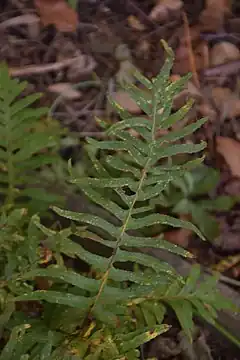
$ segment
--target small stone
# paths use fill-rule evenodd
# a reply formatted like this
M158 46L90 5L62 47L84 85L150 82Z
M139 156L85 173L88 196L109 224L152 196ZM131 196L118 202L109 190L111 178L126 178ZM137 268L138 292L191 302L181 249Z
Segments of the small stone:
M210 58L211 66L215 66L226 63L230 61L236 60L240 58L240 52L238 48L233 44L229 42L224 41L213 46L210 53Z

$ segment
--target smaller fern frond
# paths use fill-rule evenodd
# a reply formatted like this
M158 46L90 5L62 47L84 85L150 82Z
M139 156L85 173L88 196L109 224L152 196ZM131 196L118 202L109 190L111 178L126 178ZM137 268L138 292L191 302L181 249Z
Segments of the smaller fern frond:
M57 150L59 143L59 131L54 131L57 129L46 128L42 131L37 129L37 124L41 118L46 116L49 108L33 108L32 105L42 96L39 93L30 95L20 98L20 96L27 86L27 82L20 82L16 79L12 79L9 75L7 66L1 63L0 72L0 149L0 179L1 187L0 192L4 194L7 204L12 204L15 198L21 196L34 196L34 193L30 194L29 190L22 194L21 192L27 183L28 187L36 185L36 170L43 166L55 163L57 156Z

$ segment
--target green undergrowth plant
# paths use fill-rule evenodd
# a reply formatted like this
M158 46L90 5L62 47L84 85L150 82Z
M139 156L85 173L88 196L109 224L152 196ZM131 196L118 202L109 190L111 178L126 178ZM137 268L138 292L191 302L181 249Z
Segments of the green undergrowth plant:
M202 164L194 169L185 172L183 176L175 179L164 189L160 196L155 198L155 203L158 208L160 208L159 211L167 211L172 214L177 215L190 215L193 223L197 226L202 233L209 241L213 241L218 236L220 231L218 222L213 213L223 213L229 211L239 200L239 196L232 196L222 195L209 197L210 192L215 192L220 180L220 175L218 171L203 164Z
M200 267L195 265L187 278L180 276L170 265L142 252L144 248L162 249L184 257L192 257L189 252L164 240L163 236L153 237L144 236L145 230L159 224L190 229L204 240L204 237L195 225L168 215L155 212L155 201L174 180L182 178L186 172L202 163L203 157L193 159L181 165L174 165L171 157L182 153L193 154L204 150L205 144L186 144L179 141L203 125L207 119L202 119L180 130L172 131L158 139L158 128L170 129L173 124L183 118L192 106L191 100L176 113L172 113L173 97L184 87L189 75L173 83L169 79L174 57L171 49L163 42L168 56L159 75L150 81L138 72L135 77L146 87L147 91L139 89L132 84L125 88L149 118L134 117L112 100L111 104L120 115L121 121L104 130L108 139L100 141L88 138L86 150L92 165L90 175L70 180L95 204L110 215L104 218L100 212L73 212L53 205L52 210L59 216L69 221L69 226L61 229L47 228L41 221L40 215L34 215L23 232L20 224L25 212L18 209L9 216L2 215L0 231L6 238L13 233L17 256L11 261L11 253L2 259L1 290L1 306L0 327L2 338L2 350L0 360L81 360L132 360L140 358L139 346L167 331L171 326L164 320L169 307L173 310L186 335L191 339L195 314L214 324L219 309L232 307L217 290L217 277L200 278ZM69 267L69 259L77 259L86 265L84 271Z
M49 109L45 107L33 107L34 103L40 99L41 94L37 93L23 97L22 94L27 88L27 82L20 82L16 79L12 79L9 75L7 66L1 63L0 70L0 183L1 203L8 209L19 204L19 207L27 206L28 210L35 212L46 210L52 203L61 204L63 199L57 192L52 191L56 186L56 181L52 182L48 180L44 174L45 168L52 169L58 162L60 165L61 159L58 153L62 131L57 123L47 117Z

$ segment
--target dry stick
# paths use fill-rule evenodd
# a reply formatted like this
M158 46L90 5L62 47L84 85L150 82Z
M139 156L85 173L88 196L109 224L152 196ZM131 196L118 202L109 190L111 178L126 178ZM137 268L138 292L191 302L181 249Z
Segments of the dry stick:
M231 61L225 64L223 64L213 67L206 69L203 71L203 75L207 77L216 76L228 76L240 73L240 60L234 60L236 61Z
M82 59L82 55L80 56L69 59L65 59L61 61L53 63L46 64L40 65L31 65L21 68L10 68L9 71L10 75L14 77L25 76L29 76L37 74L43 74L47 72L54 71L59 71L63 69L64 67L68 67L79 59L80 60ZM86 74L86 73L89 69L84 67L82 73L82 74Z
M0 23L0 27L1 31L3 28L4 30L8 28L8 27L22 25L31 25L40 22L40 18L36 15L31 13L27 13L29 14L26 14L14 17L6 20Z
M190 30L189 27L189 23L185 12L183 10L182 14L184 25L184 32L187 44L189 59L191 71L193 75L193 80L195 84L198 88L200 88L200 84L196 68L196 63L195 58L192 47Z

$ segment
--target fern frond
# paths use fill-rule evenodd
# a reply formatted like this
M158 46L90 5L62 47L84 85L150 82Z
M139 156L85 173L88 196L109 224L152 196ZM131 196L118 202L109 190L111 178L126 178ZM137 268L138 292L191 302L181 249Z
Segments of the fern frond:
M38 276L52 279L54 285L48 290L27 291L15 297L15 301L39 300L57 304L57 308L59 321L58 326L68 332L69 328L61 316L65 310L72 317L76 316L75 334L59 348L53 351L52 360L60 353L63 360L66 353L73 353L87 360L100 359L136 359L140 356L136 348L140 345L168 329L168 325L162 324L167 306L171 306L187 335L191 337L194 312L214 321L217 308L224 305L217 291L212 291L216 280L208 279L199 285L200 269L194 269L186 281L169 265L149 255L139 252L139 249L149 247L166 250L185 257L191 256L187 251L164 240L161 236L153 238L145 235L145 231L155 226L161 227L170 226L190 229L204 239L197 227L190 223L167 215L156 213L154 202L169 184L182 176L188 168L192 168L200 163L202 159L193 160L181 165L172 165L171 160L173 156L184 153L191 154L204 150L205 144L183 144L176 142L199 128L207 119L202 119L193 124L158 139L158 130L162 128L168 129L188 112L192 103L188 103L172 115L172 105L174 96L182 89L188 77L172 83L168 80L173 62L173 52L165 45L168 56L160 73L155 79L150 80L138 74L138 79L148 89L142 90L133 85L128 85L126 90L150 119L132 118L129 113L112 100L112 104L123 120L107 129L108 140L99 141L88 138L87 152L93 164L94 174L80 179L72 179L92 202L109 213L109 217L103 218L99 214L79 213L52 207L57 214L74 222L70 227L59 232L48 229L35 216L33 221L46 237L48 246L57 259L63 254L73 258L78 258L89 265L91 272L87 275L77 273L58 264L44 269L35 268L22 274L24 280L30 280ZM91 250L90 243L102 245L108 251L97 253ZM73 240L73 236L81 236L84 240L84 246ZM134 130L139 136L133 137L129 130Z
M41 129L37 130L37 124L41 118L47 114L49 108L33 108L32 106L41 96L41 94L33 94L20 99L19 97L26 88L27 83L12 79L9 75L7 66L1 63L0 70L0 166L0 179L1 187L0 192L6 196L6 204L12 204L15 198L21 196L29 196L34 198L34 194L26 193L20 193L26 184L30 187L36 185L36 169L46 165L52 164L56 159L57 149L59 142L59 131L54 131L50 127L41 132Z

